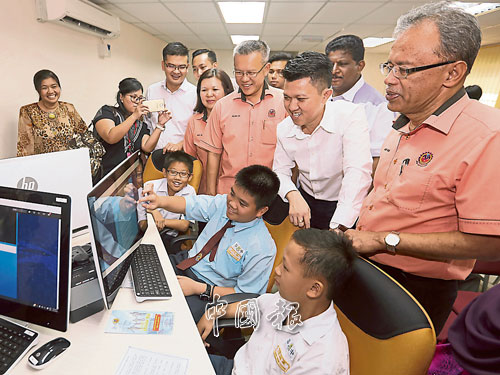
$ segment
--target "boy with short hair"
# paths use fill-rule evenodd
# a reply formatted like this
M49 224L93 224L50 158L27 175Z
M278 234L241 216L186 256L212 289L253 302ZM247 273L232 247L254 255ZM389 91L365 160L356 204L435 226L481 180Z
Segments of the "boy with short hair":
M178 275L178 279L196 323L204 313L206 303L215 295L224 295L238 292L265 293L276 253L276 246L263 221L262 217L275 198L279 188L279 179L269 168L259 165L252 165L239 171L229 194L210 196L203 195L182 197L172 196L167 197L159 196L150 188L145 188L144 192L145 196L139 200L147 209L155 209L159 206L173 212L183 213L189 219L206 222L206 226L189 252L183 251L169 257Z
M192 195L196 195L194 188L188 184L192 179L193 165L193 160L189 155L181 151L177 151L166 154L162 170L164 178L148 181L146 185L151 184L154 192L159 196L179 196L183 197ZM189 221L185 219L183 214L171 212L162 208L158 208L150 211L153 217L159 231L168 228L169 230L164 234L162 234L162 239L168 252L169 242L177 236L179 232L185 232L189 227ZM146 230L147 226L146 209L141 205L137 206L139 226L142 231ZM141 195L141 191L139 191L139 196Z
M238 375L286 373L287 375L306 374L338 374L349 375L348 344L339 324L332 300L333 296L347 283L352 273L352 265L356 255L349 240L342 234L334 232L315 229L303 229L295 232L285 249L282 263L276 267L276 283L280 292L273 294L264 294L256 299L229 305L225 310L213 308L198 321L198 329L203 340L211 333L215 321L206 317L220 317L231 318L249 310L251 304L256 304L259 316L258 325L249 340L236 354L233 361L220 356L210 356L217 374L231 374ZM284 318L278 314L286 306L295 306L295 309L284 309L289 312Z

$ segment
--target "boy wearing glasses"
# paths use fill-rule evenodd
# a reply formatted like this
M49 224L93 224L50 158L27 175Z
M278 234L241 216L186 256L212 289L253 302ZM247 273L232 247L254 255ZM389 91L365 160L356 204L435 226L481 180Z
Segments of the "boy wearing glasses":
M162 149L166 152L182 150L183 144L184 134L186 130L188 121L192 114L197 101L196 86L192 85L186 78L189 66L188 59L188 50L186 46L179 42L173 42L167 44L163 51L161 65L162 70L165 75L165 79L159 82L152 84L146 91L146 100L163 99L167 109L171 112L172 117L165 125L165 129L162 133L155 149ZM158 113L151 113L146 122L151 132L158 126Z
M151 184L154 192L159 196L176 196L185 197L191 195L196 195L194 188L187 183L192 179L193 165L192 157L181 151L175 151L166 156L162 171L165 178L150 181L146 184ZM183 214L171 212L162 208L158 208L147 212L152 214L158 230L169 229L161 236L168 253L170 241L177 236L179 232L185 232L189 227L189 221L185 219ZM146 210L141 204L137 205L139 226L142 231L146 231L147 225ZM142 196L142 189L139 189L139 196Z

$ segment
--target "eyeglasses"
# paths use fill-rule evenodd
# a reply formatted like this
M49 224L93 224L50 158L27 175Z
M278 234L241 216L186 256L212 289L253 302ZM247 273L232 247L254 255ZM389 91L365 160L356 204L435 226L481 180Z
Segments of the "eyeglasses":
M132 95L128 95L130 99L133 103L137 103L143 100L145 100L145 97L141 95L141 96Z
M166 171L170 177L175 177L178 175L182 178L186 178L192 174L186 171L178 171L170 169Z
M433 68L449 64L456 62L457 61L445 61L447 62L442 62L434 64L422 66L411 68L404 68L387 62L380 64L380 70L383 75L386 76L392 71L395 77L401 79L406 79L408 75L415 72L422 71Z
M234 75L237 77L242 77L246 75L250 78L255 78L263 69L267 64L267 62L257 71L246 71L234 70Z
M275 73L276 73L281 77L285 76L283 74L283 69L279 69L273 70L275 69L270 69L269 72L270 76L271 75Z
M169 70L173 71L177 70L181 71L185 71L188 69L188 65L184 64L180 65L176 65L168 63L164 63L166 68Z

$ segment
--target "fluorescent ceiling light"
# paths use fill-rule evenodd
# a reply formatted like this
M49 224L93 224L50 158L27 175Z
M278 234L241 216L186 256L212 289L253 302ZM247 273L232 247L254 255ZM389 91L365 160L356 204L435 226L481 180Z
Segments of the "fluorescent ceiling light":
M234 45L236 45L242 42L242 41L251 40L258 40L260 39L258 35L231 35L231 38Z
M265 2L218 2L219 7L223 15L224 19L226 23L262 23L263 19L264 12L265 6Z
M394 38L388 38L372 37L368 37L363 39L363 43L365 48L375 47L394 41Z
M453 5L452 6L462 9L469 13L473 15L479 15L498 8L500 7L500 3L484 3L462 2L455 2L451 4Z

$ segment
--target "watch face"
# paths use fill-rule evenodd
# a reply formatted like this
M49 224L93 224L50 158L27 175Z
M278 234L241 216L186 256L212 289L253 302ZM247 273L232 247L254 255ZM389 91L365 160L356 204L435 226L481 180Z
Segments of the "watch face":
M389 246L395 246L399 243L400 239L399 236L393 233L390 233L386 236L385 241Z

